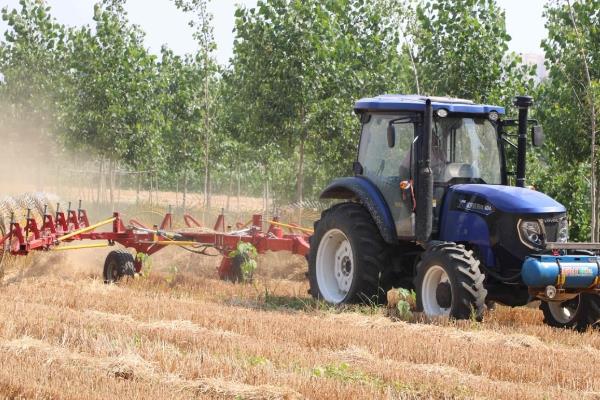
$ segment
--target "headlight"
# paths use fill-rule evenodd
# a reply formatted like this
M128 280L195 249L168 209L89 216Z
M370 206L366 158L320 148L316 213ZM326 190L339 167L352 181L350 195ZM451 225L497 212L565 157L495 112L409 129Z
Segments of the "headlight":
M568 222L567 218L564 218L559 221L558 227L557 242L561 243L565 243L568 242L569 236L568 226Z
M531 248L541 248L543 245L543 231L541 226L538 221L525 221L520 221L518 229L520 238L523 243L527 246Z

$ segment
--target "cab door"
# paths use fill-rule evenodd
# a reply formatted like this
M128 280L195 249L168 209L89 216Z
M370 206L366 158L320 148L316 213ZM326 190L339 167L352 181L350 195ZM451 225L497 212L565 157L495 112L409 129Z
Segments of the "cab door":
M398 237L402 239L409 239L414 237L414 220L413 199L411 189L401 190L400 185L402 181L410 181L411 173L411 147L415 137L415 124L411 122L406 123L394 124L395 130L395 143L393 147L389 147L387 139L387 129L390 122L403 116L399 114L371 114L363 124L358 159L363 169L362 175L370 179L379 189L383 195L394 219Z

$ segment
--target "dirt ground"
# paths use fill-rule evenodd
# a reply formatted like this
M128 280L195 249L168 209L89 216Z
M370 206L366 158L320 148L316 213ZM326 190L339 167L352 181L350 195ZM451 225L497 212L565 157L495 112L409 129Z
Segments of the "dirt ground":
M129 279L116 285L103 285L100 272L106 251L87 250L76 253L38 255L8 270L0 290L0 398L87 399L125 398L322 399L373 399L476 398L511 399L600 398L600 384L594 362L600 355L600 335L594 331L582 334L545 327L537 310L530 308L510 309L502 307L486 316L485 323L438 321L434 323L410 323L389 319L384 307L358 307L334 308L312 301L307 294L304 259L284 254L271 254L262 259L255 284L233 284L217 280L215 270L219 260L172 250L157 255L148 278Z

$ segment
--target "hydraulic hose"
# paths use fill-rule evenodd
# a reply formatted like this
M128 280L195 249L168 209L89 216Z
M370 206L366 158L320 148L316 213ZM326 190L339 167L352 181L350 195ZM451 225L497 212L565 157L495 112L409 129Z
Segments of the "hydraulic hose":
M481 266L484 271L486 275L488 275L501 282L507 284L516 284L519 282L515 282L521 278L521 272L519 272L513 276L505 277L501 275L496 272L489 270L482 262Z

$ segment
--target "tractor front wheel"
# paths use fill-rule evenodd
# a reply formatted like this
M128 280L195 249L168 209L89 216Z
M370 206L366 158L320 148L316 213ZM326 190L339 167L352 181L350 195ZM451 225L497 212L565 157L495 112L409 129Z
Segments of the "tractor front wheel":
M361 204L351 203L343 203L323 212L320 220L315 223L315 234L310 238L311 250L308 258L309 270L310 292L314 298L321 299L332 304L353 303L351 302L381 303L386 297L387 290L392 286L389 250L369 212Z
M428 317L436 317L445 316L456 319L466 319L473 318L478 321L482 321L487 291L483 286L484 277L479 268L479 261L473 257L472 251L466 250L464 246L448 242L432 244L424 253L417 267L415 282L417 297L417 308L422 311Z
M583 293L572 299L562 302L548 302L542 301L540 308L544 315L544 323L553 327L574 329L580 331L584 331L590 327L596 328L600 327L600 296L589 293Z
M118 282L123 276L133 276L135 272L134 258L132 254L125 250L116 250L110 252L106 258L103 272L104 282L107 284Z

